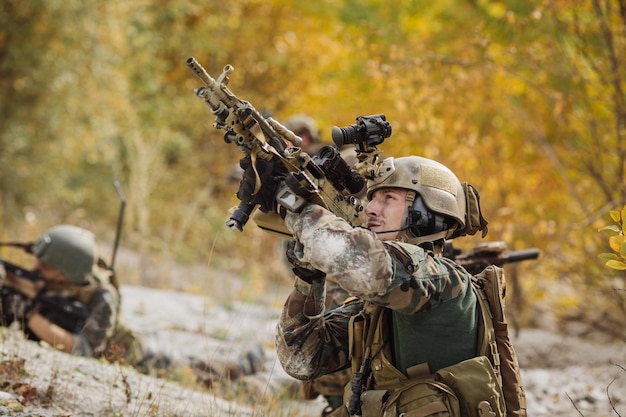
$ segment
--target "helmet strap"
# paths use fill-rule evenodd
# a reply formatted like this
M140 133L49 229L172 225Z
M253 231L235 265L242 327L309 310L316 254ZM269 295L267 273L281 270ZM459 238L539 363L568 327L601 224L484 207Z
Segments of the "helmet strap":
M451 234L451 230L443 230L445 231L438 232L433 234L415 237L408 236L407 230L402 233L402 238L397 239L416 245L426 242L434 242L441 239L445 239Z

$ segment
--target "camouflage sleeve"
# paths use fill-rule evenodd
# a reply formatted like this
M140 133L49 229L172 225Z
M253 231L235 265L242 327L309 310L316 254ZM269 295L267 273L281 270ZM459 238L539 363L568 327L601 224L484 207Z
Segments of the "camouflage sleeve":
M351 294L383 306L408 314L431 308L462 293L469 281L467 274L460 268L443 258L435 258L416 245L380 241L373 232L363 228L355 228L329 211L317 205L309 205L299 214L288 214L284 222L304 247L300 260L306 262L332 276L341 287Z
M349 223L317 205L308 205L300 215L288 214L285 219L286 225L304 246L301 261L306 262L332 276L340 286L353 295L366 297L385 294L391 284L392 274L392 265L383 245L371 231L363 228L353 228ZM363 279L368 276L372 279Z
M108 340L112 337L117 320L117 296L111 291L107 289L96 293L92 298L87 305L89 312L84 328L80 333L74 336L75 343L74 354L82 356L88 356L97 357L101 355L106 348Z
M276 341L278 358L286 372L295 378L302 380L310 380L349 366L348 326L351 317L359 312L362 308L363 303L358 300L344 304L327 312L324 311L325 291L325 283L319 283L309 284L297 278L296 283L286 302L277 326Z

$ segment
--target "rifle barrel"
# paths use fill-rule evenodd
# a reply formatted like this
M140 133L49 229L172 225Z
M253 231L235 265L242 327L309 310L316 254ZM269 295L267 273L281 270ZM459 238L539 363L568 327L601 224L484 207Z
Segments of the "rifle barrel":
M504 263L511 263L520 262L526 260L537 259L540 253L539 249L535 248L531 248L527 249L520 250L507 252L503 257L504 258Z
M220 89L216 80L214 80L197 60L193 57L189 57L186 62L187 66L210 88L214 90Z
M5 270L21 278L25 278L32 281L37 281L42 278L37 274L32 271L22 268L12 263L0 258L0 265L4 266Z
M115 180L113 184L118 194L120 201L120 207L119 211L114 244L109 269L114 270L116 255L118 250L121 237L121 233L123 222L126 203L126 198L124 194L119 181Z

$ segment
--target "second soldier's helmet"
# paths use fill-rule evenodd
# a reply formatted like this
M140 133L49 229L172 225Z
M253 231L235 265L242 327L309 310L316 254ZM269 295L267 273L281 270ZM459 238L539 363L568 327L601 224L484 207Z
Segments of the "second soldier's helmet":
M299 136L301 136L303 132L308 132L311 139L311 144L316 144L320 142L320 133L318 129L314 120L310 117L304 114L296 114L288 119L284 122L284 126L286 127L294 133Z
M97 247L95 237L90 231L73 225L58 225L50 229L40 236L38 240L33 244L32 250L34 255L42 262L62 272L67 278L70 283L77 284L84 284L88 282L91 271L97 259Z
M403 230L407 231L410 239L463 228L465 224L466 202L462 185L454 173L441 163L420 156L410 156L398 158L385 158L378 167L374 178L369 180L367 184L367 198L371 198L374 191L381 188L390 187L408 189L415 192L414 200L407 202L408 208Z

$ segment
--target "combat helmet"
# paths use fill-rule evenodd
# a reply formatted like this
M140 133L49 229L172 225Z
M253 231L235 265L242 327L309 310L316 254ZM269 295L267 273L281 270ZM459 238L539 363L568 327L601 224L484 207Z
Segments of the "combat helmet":
M50 229L40 236L32 247L33 253L40 261L62 272L67 278L70 283L77 284L84 284L88 282L88 276L97 260L96 253L97 248L94 234L85 229L71 225L58 225Z
M407 209L405 222L401 230L407 235L407 240L414 242L432 241L448 237L457 229L462 229L465 225L466 201L462 184L451 170L439 162L418 156L410 156L398 158L387 158L383 160L376 170L375 175L367 182L367 198L371 199L372 194L378 189L388 187L408 189L415 192L407 194Z
M320 133L318 129L314 120L310 117L304 114L296 114L288 119L284 122L284 126L286 127L294 133L299 136L304 132L308 132L310 136L311 140L311 144L316 144L320 142Z

